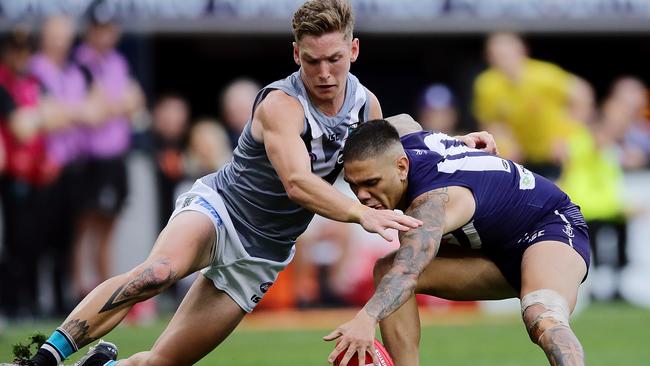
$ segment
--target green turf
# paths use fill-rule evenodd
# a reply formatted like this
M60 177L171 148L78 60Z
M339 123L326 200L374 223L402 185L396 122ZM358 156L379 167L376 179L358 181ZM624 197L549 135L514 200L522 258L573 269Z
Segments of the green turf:
M541 351L529 341L517 316L502 317L480 317L469 324L428 326L423 329L421 357L423 365L469 366L494 365L502 366L513 365L548 365ZM599 305L590 307L573 320L573 327L581 340L586 350L588 366L620 365L633 366L650 365L650 311L636 308L623 304ZM255 365L276 366L299 365L326 365L326 358L332 346L321 341L321 337L331 329L318 331L263 331L243 330L237 331L198 365ZM161 322L150 327L138 328L120 327L105 338L118 344L121 355L125 356L149 347L163 328L165 323ZM10 326L0 337L0 360L5 361L10 358L11 344L24 339L34 330L23 326ZM39 324L36 330L49 333L55 324Z

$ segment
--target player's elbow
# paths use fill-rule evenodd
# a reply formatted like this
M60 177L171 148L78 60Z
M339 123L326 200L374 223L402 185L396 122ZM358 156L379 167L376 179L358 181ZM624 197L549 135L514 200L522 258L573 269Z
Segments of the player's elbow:
M419 271L414 270L410 268L401 268L397 267L399 268L394 268L393 272L397 278L400 278L401 287L407 291L412 291L416 288L419 275Z
M286 179L284 184L288 197L293 201L299 203L303 202L305 198L306 194L304 187L306 179L303 174L296 173L291 175Z

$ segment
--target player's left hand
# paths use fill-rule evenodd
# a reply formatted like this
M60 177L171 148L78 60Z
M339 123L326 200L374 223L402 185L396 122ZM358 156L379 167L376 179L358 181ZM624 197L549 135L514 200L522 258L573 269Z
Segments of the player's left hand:
M456 136L456 138L460 140L464 143L469 147L478 149L488 153L494 154L498 154L498 150L493 136L489 132L484 131L470 133L462 136Z
M328 362L332 364L340 353L346 351L340 363L340 366L347 366L348 362L355 354L358 359L358 365L364 365L367 351L372 356L374 364L379 365L380 364L374 351L374 343L377 320L372 317L363 309L355 316L354 319L340 326L335 330L323 338L326 341L338 340L335 348L328 357Z

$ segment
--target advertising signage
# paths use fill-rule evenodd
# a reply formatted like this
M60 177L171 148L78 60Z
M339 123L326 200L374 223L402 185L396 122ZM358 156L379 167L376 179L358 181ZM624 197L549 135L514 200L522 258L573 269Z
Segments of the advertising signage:
M618 31L641 32L650 31L650 0L351 0L356 14L358 31L379 33L480 32L506 28L514 30L538 32L605 32ZM94 0L0 0L0 27L6 28L17 22L34 21L51 14L67 14L81 17L89 11L97 12L106 17L118 20L128 31L141 32L207 32L288 33L290 15L301 4L303 0L105 0L96 5Z

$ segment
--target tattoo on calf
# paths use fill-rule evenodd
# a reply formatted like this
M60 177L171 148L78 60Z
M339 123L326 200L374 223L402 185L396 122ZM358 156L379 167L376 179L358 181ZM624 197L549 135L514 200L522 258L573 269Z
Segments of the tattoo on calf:
M66 331L69 336L72 337L78 348L80 348L88 344L94 340L89 337L88 331L89 327L86 320L75 319L67 322L62 325L61 328Z
M176 277L176 273L171 270L170 262L167 260L160 260L147 268L135 278L127 283L119 287L111 296L106 304L102 308L99 313L112 310L124 304L136 302L147 298L149 296L145 293L154 290L158 290L163 288L174 281ZM161 278L157 276L155 267L159 267L168 268L168 272L166 278Z
M547 355L552 366L584 366L584 353L581 345L577 338L570 329L564 326L559 326L547 330L542 336L539 343Z
M413 201L406 213L412 217L420 219L424 224L419 228L400 233L400 240L401 246L397 252L391 269L383 278L377 287L375 294L366 305L366 311L369 315L378 320L383 319L396 310L410 297L417 283L418 276L434 257L438 249L441 238L444 233L445 213L445 207L449 199L447 188L441 188L421 195Z

